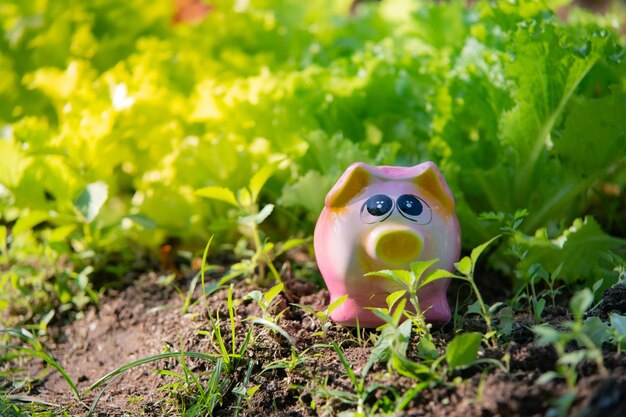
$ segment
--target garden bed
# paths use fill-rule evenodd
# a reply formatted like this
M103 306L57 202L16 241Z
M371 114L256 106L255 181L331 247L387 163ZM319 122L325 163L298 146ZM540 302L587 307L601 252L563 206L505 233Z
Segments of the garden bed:
M0 416L131 415L239 416L284 415L565 416L625 416L626 281L626 91L625 4L619 1L594 2L594 12L576 6L592 1L416 1L153 0L45 1L1 0L0 11L0 141ZM349 166L358 161L374 166L412 166L432 160L451 190L460 227L462 252L448 296L454 320L440 328L425 325L415 293L427 268L380 272L407 292L387 297L388 306L375 312L387 322L378 330L337 327L328 319L332 305L315 263L312 234L329 190Z
M284 337L263 326L253 326L253 338L238 368L223 377L226 382L213 415L232 416L239 410L240 415L331 416L343 411L357 411L356 390L331 344L337 342L355 373L362 370L372 353L372 330L362 330L359 337L354 329L331 326L326 338L313 334L320 331L320 323L311 313L290 304L282 294L273 302L273 313L285 310L277 323L294 339L293 349ZM230 345L226 288L218 291L183 314L184 297L170 286L159 284L157 274L146 274L134 285L122 290L111 291L102 299L99 308L89 307L84 317L72 323L52 325L46 340L47 349L83 391L110 371L139 359L168 351L200 352L220 355L206 310L209 305L213 314L219 313L226 345ZM415 392L404 408L393 415L457 416L545 416L567 392L565 381L557 379L541 385L537 379L556 368L558 356L552 346L538 346L531 330L533 316L520 312L515 317L510 340L500 342L495 348L481 349L478 355L502 361L507 369L489 365L475 365L443 375L443 379ZM95 414L105 416L140 415L177 415L200 401L192 382L187 380L178 359L171 358L137 366L76 402L62 375L52 369L21 396L17 390L12 398L52 404L57 411L68 410L70 414L85 415L98 396ZM626 411L623 399L626 394L626 357L608 348L602 352L607 373L601 377L593 362L585 361L578 366L579 379L569 416L622 416ZM374 405L393 410L401 396L419 385L420 381L388 371L384 363L376 363L365 378L364 408L369 412ZM311 284L294 281L288 284L299 303L321 310L328 304L328 292ZM242 343L251 324L245 319L262 314L255 302L243 300L235 312L237 346ZM206 386L215 368L212 363L200 359L184 358L188 371ZM454 326L449 324L432 330L435 342L441 348L454 337ZM557 306L544 312L544 322L558 324L567 318L567 309ZM483 332L485 326L475 315L462 318L459 328ZM258 390L243 401L235 393L245 379L247 389L258 385ZM255 288L244 284L236 284L232 297L239 300ZM43 370L44 362L34 359L26 365L32 376ZM407 357L414 359L418 339L413 336ZM164 370L181 376L164 375Z

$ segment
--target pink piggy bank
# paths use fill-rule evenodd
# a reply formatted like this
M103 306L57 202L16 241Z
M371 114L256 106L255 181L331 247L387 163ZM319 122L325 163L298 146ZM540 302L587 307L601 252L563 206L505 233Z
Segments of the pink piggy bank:
M347 293L348 299L331 313L331 319L342 325L355 326L358 321L361 327L375 327L383 323L366 307L386 307L386 297L398 289L392 281L381 277L363 275L369 272L387 269L408 269L413 261L439 259L430 269L453 269L453 263L458 260L460 252L460 230L453 197L442 175L434 163L425 162L412 167L372 166L362 163L352 163L326 197L324 208L317 222L314 234L314 247L318 265L330 293L331 303ZM441 279L426 285L417 295L428 322L443 323L449 321L451 315L446 296L449 279Z

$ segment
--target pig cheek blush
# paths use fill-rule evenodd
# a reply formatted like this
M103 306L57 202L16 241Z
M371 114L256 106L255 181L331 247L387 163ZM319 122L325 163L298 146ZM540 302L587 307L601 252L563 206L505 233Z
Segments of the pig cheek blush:
M437 260L430 268L453 270L460 253L460 230L453 197L441 173L431 161L411 167L373 166L362 163L352 164L328 193L314 232L314 248L319 269L329 290L331 303L347 294L347 300L332 312L331 317L337 323L348 326L378 327L383 321L372 313L371 308L386 307L385 297L397 289L391 281L381 277L365 275L370 272L386 269L409 269L411 262ZM452 316L445 293L450 279L441 279L428 284L418 292L419 303L428 322L445 324Z

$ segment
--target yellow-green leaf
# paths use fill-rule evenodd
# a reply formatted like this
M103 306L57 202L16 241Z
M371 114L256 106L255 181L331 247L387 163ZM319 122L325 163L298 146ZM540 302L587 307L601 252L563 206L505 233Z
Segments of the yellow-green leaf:
M348 298L348 294L346 294L338 298L329 305L327 309L329 315L337 308L343 304L347 299Z
M0 184L10 188L16 187L20 183L23 174L32 159L26 156L13 142L6 140L0 138Z
M64 240L76 229L76 225L66 225L58 227L52 230L47 239L51 242L59 242Z
M472 270L472 262L470 258L471 257L465 256L458 262L454 264L455 268L462 274L468 276L471 274Z
M12 230L12 235L18 235L26 231L30 230L37 225L48 219L49 217L48 213L43 211L33 211L26 215L19 218L16 223Z
M229 189L225 187L215 186L209 186L196 190L196 195L208 198L225 202L234 206L238 207L239 205L235 196L233 192Z
M269 178L273 175L276 170L278 165L277 163L273 163L265 166L255 173L251 179L249 184L249 188L251 195L252 203L256 203L259 194L261 190Z

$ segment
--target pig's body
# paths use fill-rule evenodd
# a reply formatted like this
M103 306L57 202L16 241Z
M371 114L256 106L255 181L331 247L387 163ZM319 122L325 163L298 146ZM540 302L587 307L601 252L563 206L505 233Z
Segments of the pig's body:
M431 161L412 167L375 167L360 163L353 164L343 175L327 196L325 206L318 220L314 235L314 245L318 265L330 292L331 302L348 293L348 299L332 313L331 317L337 323L350 326L356 325L357 319L361 327L375 327L383 323L367 307L386 307L386 296L398 289L389 279L373 276L363 276L369 272L387 269L408 269L412 261L440 259L432 268L453 270L453 263L458 260L460 249L460 233L458 221L454 211L454 200L441 174ZM451 317L446 295L449 279L442 279L427 285L418 294L421 309L425 311L425 317L429 322L446 323Z

